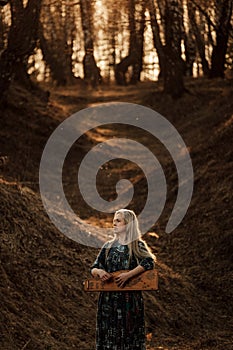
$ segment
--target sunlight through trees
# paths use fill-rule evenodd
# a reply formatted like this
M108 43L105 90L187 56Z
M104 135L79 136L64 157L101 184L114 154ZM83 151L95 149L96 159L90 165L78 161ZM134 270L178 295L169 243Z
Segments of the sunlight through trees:
M13 77L31 87L31 81L43 81L60 85L74 84L81 80L94 88L100 84L112 82L121 85L135 84L140 81L162 79L165 92L176 97L181 96L185 90L183 80L184 76L198 76L202 75L212 78L219 77L224 78L225 68L232 69L232 0L211 1L193 0L120 0L116 2L112 0L60 0L54 1L14 0L10 2L1 0L0 37L0 85L1 91L6 91Z

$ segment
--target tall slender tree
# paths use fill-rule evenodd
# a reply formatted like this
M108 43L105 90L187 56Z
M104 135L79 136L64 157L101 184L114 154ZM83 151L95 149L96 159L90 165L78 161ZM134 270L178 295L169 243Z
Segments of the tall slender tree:
M143 55L144 41L145 19L146 2L144 0L143 2L139 2L135 8L135 36L136 42L134 54L136 55L136 61L133 65L132 74L130 80L131 85L132 84L136 84L139 80L140 82L140 77L143 65ZM133 48L133 44L129 45Z
M185 75L188 76L193 76L193 68L196 57L196 43L194 34L191 28L187 31L188 32L184 31L184 37L185 57Z
M75 37L75 20L73 12L74 10L74 5L71 10L71 6L67 6L67 1L59 0L52 4L49 0L43 2L40 19L39 34L40 47L42 51L44 61L50 72L50 76L53 82L54 82L58 85L65 85L72 82L74 79L72 58L73 50L73 44Z
M160 68L161 70L160 75L162 76L164 85L164 92L171 95L175 98L181 97L185 90L183 79L184 71L184 64L181 55L182 25L183 17L182 0L174 0L172 1L164 0L163 5L158 6L161 18L161 25L160 26L157 20L156 9L154 0L148 0L147 6L149 11L154 43L158 55ZM159 27L163 28L163 32L162 34Z
M184 69L183 62L181 56L182 20L182 4L180 0L175 0L171 1L167 0L165 2L165 43L164 51L165 55L164 72L164 92L171 95L175 98L181 97L185 90L183 79Z
M191 29L194 34L197 47L201 62L203 73L205 76L209 76L210 69L208 60L207 60L206 56L205 43L204 38L204 34L201 30L200 26L198 25L197 18L197 9L195 5L191 2L192 1L188 2L188 9L189 25Z
M121 85L125 85L128 83L136 84L135 83L140 80L140 75L142 67L143 47L143 38L145 23L145 2L141 2L137 0L128 0L127 7L128 12L129 34L129 46L128 55L123 58L115 67L115 77L117 84ZM132 66L132 72L131 77L127 80L126 75L130 66ZM140 9L136 16L136 8L140 8Z
M147 7L149 11L150 16L150 20L153 37L154 46L157 52L158 59L159 63L160 72L159 77L162 77L165 67L165 53L160 31L160 27L157 20L156 9L155 5L154 0L148 0L147 3ZM160 13L162 11L160 6ZM159 1L159 3L161 7L161 3Z
M27 72L26 64L29 56L32 54L36 46L36 42L38 37L38 28L41 5L41 0L29 0L26 6L23 5L23 1L19 0L13 0L10 2L11 8L11 25L8 37L8 43L6 48L2 53L0 59L0 83L1 99L8 90L11 80L17 71L18 80L27 84L30 82Z
M93 28L93 11L92 0L80 0L81 18L84 37L84 45L85 53L83 61L84 73L84 79L88 82L94 87L98 85L101 81L100 69L97 66L94 55L94 51Z
M211 59L211 65L210 76L211 78L220 77L224 77L225 64L230 28L231 28L232 10L232 0L222 0L220 1L216 1L216 43L214 44Z

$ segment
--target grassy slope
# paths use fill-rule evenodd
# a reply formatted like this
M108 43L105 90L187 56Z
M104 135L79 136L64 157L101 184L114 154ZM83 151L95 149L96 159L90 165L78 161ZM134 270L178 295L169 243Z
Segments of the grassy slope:
M21 349L27 344L26 349L92 349L94 345L96 295L83 294L81 282L88 274L88 267L96 254L96 250L85 247L69 240L60 234L51 223L43 209L38 192L38 166L42 150L49 135L59 122L69 115L70 111L82 108L89 104L113 99L140 103L156 109L171 121L183 137L190 150L194 168L195 180L193 198L188 212L180 226L170 235L165 234L164 229L176 196L176 176L172 162L163 155L169 187L167 205L159 221L152 230L161 237L157 240L149 233L146 238L158 256L158 268L160 272L160 291L145 294L147 331L152 334L151 350L163 345L171 349L230 349L232 339L230 322L232 297L231 283L232 273L232 141L233 137L232 104L232 88L223 81L190 80L187 84L190 94L175 102L162 95L159 86L152 84L126 89L114 88L110 93L108 88L100 93L86 94L80 91L76 100L76 90L58 91L52 94L49 105L17 87L12 89L8 104L4 111L4 121L0 133L3 144L1 158L2 163L1 200L2 223L1 228L1 278L2 328L1 349ZM74 188L67 187L67 193L78 214L85 219L109 222L110 218L103 215L97 218L88 210L81 210L78 195L73 195ZM134 200L135 207L139 207L146 194L142 177L128 164L123 170L135 184L139 184L139 197ZM87 143L94 144L99 136L95 131L78 145L80 160L84 154ZM110 128L101 130L101 140L108 139ZM112 168L113 178L118 174ZM126 134L127 130L121 130L121 134ZM143 136L139 132L138 141ZM64 176L70 179L73 174Z

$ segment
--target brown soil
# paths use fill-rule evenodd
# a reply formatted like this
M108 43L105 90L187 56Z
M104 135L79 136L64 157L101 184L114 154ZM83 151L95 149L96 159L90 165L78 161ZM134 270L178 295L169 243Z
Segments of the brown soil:
M82 281L89 276L89 267L97 253L96 249L87 247L70 240L57 230L49 219L41 203L38 182L38 173L40 158L48 137L60 122L74 112L97 103L119 101L138 103L155 109L173 123L189 148L193 164L195 178L193 198L187 213L181 224L169 235L164 230L175 201L177 192L177 176L175 167L167 152L153 139L139 130L134 130L133 138L147 146L157 155L166 175L168 194L166 206L159 220L144 237L157 255L158 261L157 267L160 274L159 291L145 293L145 300L148 350L170 350L207 349L225 350L232 349L233 336L232 307L232 274L233 238L232 234L233 132L233 88L223 80L187 80L188 93L176 102L162 94L160 83L142 83L135 87L104 87L99 91L84 90L77 87L70 87L66 89L53 89L48 103L16 86L12 86L6 105L2 109L0 134L2 143L0 158L1 172L1 283L1 329L0 348L6 350L30 350L67 349L94 350L97 293L88 294L83 291ZM80 230L85 231L85 222L107 227L111 225L112 216L95 212L84 203L75 184L77 173L77 164L94 144L112 137L116 132L112 125L91 130L75 144L66 160L64 172L64 186L67 197L80 219ZM147 190L143 173L131 162L112 162L101 170L100 175L106 180L97 182L102 197L110 200L115 197L114 184L120 178L127 178L135 184L135 195L130 207L139 213L146 198ZM129 131L122 124L117 130L117 136L127 136Z

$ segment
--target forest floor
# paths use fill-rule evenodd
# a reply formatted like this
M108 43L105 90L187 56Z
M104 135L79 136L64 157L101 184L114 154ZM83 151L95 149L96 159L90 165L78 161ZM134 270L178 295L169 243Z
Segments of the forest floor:
M48 217L42 204L39 189L39 166L42 153L48 138L56 127L73 113L87 107L93 107L106 102L131 102L152 108L168 119L177 129L189 149L194 171L194 192L188 211L181 224L170 234L165 233L165 227L177 196L177 173L173 160L149 134L145 136L141 130L133 129L133 138L156 153L166 175L168 196L165 207L158 221L144 237L158 258L157 267L159 271L159 291L144 292L147 342L147 350L231 350L233 342L232 292L233 222L232 218L233 150L233 85L225 80L186 79L187 93L176 102L163 94L160 83L148 82L126 87L104 86L95 91L79 85L65 88L43 87L51 92L48 101L26 91L18 85L12 85L8 96L8 100L2 108L0 135L2 144L0 157L1 175L0 179L1 195L1 273L0 280L1 302L0 348L4 350L66 350L71 349L94 350L97 293L84 293L82 281L89 277L89 268L99 250L72 241L56 229ZM84 201L76 185L77 166L93 145L113 137L129 137L129 129L125 126L106 125L91 130L75 143L65 161L63 179L67 199L78 217L77 229L86 234L85 222L100 227L111 227L112 215L93 211ZM120 161L110 163L99 172L104 181L98 181L98 190L105 199L111 200L115 195L114 185L120 178L127 178L134 184L136 192L132 202L132 209L139 213L147 195L147 187L143 173L131 162Z

